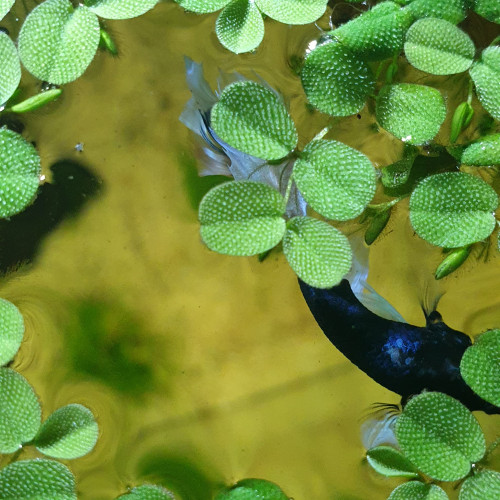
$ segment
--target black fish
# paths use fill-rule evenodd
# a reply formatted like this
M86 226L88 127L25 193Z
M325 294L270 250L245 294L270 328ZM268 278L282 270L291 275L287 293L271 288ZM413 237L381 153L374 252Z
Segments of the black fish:
M463 333L452 329L442 322L438 312L431 315L437 321L433 322L429 316L426 327L419 327L397 321L382 318L365 307L355 296L348 281L344 280L338 285L330 289L316 289L299 280L301 291L311 311L320 327L331 342L353 363L379 384L392 391L401 395L403 404L412 396L420 393L424 390L443 392L462 402L470 411L479 410L489 414L500 414L500 408L485 401L473 392L460 375L460 362L465 350L472 344L470 338Z

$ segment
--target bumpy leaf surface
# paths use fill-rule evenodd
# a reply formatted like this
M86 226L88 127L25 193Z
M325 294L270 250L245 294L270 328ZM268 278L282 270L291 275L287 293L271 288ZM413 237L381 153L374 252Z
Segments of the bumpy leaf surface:
M397 487L391 494L387 500L448 500L448 497L443 489L436 485L426 484L419 481L410 481L412 482L405 483Z
M407 8L416 19L428 17L444 19L456 24L464 20L467 14L468 0L412 0L409 4Z
M21 70L19 58L16 47L7 34L0 32L0 66L1 70L0 75L0 105L6 102L12 95L19 84L21 77Z
M229 4L233 0L175 0L177 3L187 10L192 12L201 13L209 13L217 11Z
M435 479L443 481L454 481L463 478L470 470L472 464L480 460L485 452L485 440L482 430L474 416L466 407L456 400L445 394L436 392L425 392L411 399L405 407L396 424L396 435L402 451L411 462L423 473Z
M500 23L500 2L497 0L474 0L473 9L479 14L489 20L496 23Z
M459 496L459 500L498 500L500 497L500 473L495 471L485 469L477 472L472 476L465 480L460 490Z
M160 486L152 485L142 485L134 488L128 493L120 496L119 499L124 500L176 500L173 494L168 491Z
M500 165L500 133L484 136L476 142L469 145L462 153L462 163L467 165L484 166Z
M496 45L487 48L482 52L481 60L474 64L469 71L475 85L477 95L482 105L495 119L500 120L500 46Z
M0 299L0 366L9 362L16 354L21 344L24 334L24 322L21 314L15 305L3 299Z
M0 0L0 21L8 13L15 2L15 0Z
M322 16L326 9L327 4L327 0L254 0L260 10L271 18L286 24L307 24L315 21Z
M220 493L216 496L215 500L255 500L259 499L272 500L289 500L288 496L284 494L282 490L275 484L265 480L259 479L246 479L240 481L230 488Z
M496 226L494 213L498 205L498 196L491 186L479 178L468 174L457 172L448 172L427 177L413 191L410 201L410 218L412 226L420 237L435 245L450 248L458 248L479 241L488 237Z
M96 14L101 17L109 19L126 19L136 17L141 15L152 9L158 2L158 0L85 0L85 4Z
M388 477L399 477L414 478L419 476L418 472L416 468L401 452L390 446L378 446L367 451L366 457L369 464L379 473Z

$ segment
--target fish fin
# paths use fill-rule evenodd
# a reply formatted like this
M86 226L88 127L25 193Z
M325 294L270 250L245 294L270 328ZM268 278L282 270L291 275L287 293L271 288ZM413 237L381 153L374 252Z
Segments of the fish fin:
M425 317L427 326L443 321L441 315L437 310L438 304L445 292L436 290L435 287L440 285L433 284L431 286L427 280L424 289L424 297L421 303L421 308Z
M186 79L188 87L192 94L198 108L203 113L208 113L213 106L218 101L217 97L204 77L202 64L194 62L193 60L186 56L184 58L186 69Z
M368 274L369 248L365 244L362 237L358 234L349 235L349 239L353 253L352 267L346 278L349 282L352 290L357 299L368 309L382 318L403 323L407 323L400 313L385 299L374 290L367 282Z
M361 427L361 440L365 449L368 450L381 445L388 445L400 449L394 431L396 422L401 411L397 405L388 405L386 410L377 409L374 415L372 412L372 417L364 421Z

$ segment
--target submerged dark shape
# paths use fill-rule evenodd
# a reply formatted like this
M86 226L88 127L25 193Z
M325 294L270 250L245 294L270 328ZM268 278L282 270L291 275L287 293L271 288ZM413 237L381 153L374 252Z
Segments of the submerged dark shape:
M472 344L468 336L447 326L436 312L437 321L432 322L429 316L426 327L420 327L380 317L365 307L354 294L348 281L344 280L338 285L330 289L316 289L299 280L300 288L307 303L318 324L331 342L353 363L375 381L388 389L401 395L403 403L412 396L420 393L424 390L443 392L460 401L472 411L479 410L489 414L500 414L500 408L485 401L473 392L460 375L460 362L465 350Z

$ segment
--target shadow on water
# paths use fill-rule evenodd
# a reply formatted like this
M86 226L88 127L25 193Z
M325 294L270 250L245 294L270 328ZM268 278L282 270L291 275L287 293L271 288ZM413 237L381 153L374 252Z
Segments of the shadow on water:
M102 189L102 182L88 168L72 160L61 160L51 166L52 182L43 184L39 189L36 200L25 210L7 220L0 220L0 275L16 270L20 265L32 262L35 259L42 241L65 220L76 216L84 207L89 200L99 194Z

